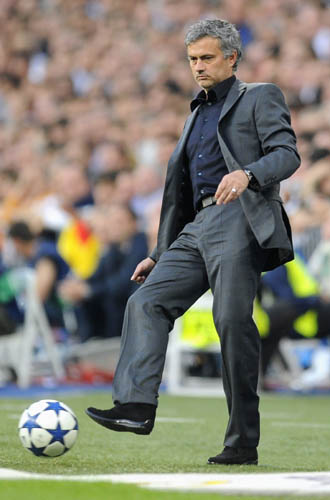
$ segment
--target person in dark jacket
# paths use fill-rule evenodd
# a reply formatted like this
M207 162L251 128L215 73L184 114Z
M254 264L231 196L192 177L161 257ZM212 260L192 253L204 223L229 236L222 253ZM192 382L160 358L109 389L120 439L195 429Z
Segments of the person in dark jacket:
M260 289L258 293L258 302L255 307L255 320L261 336L261 373L264 378L274 355L278 350L279 343L282 338L300 339L325 338L329 336L330 311L330 303L328 297L322 296L318 283L311 274L305 261L297 252L295 260L266 273L262 277Z
M120 336L125 308L129 297L138 286L129 279L139 261L147 256L148 250L147 239L144 233L138 232L136 216L128 206L114 204L109 207L103 215L105 218L104 223L107 233L108 244L97 268L90 278L83 280L72 278L65 280L61 287L61 295L63 299L76 305L79 338L83 341L96 337L106 338Z
M46 314L51 325L55 327L64 327L63 311L57 294L59 283L66 277L69 272L69 267L60 255L57 248L55 235L42 229L37 235L32 230L28 222L24 220L14 220L8 228L7 240L11 242L14 254L12 264L8 263L1 274L0 293L2 297L6 296L5 283L9 283L9 287L12 291L13 295L12 300L7 300L3 299L2 302L6 302L6 307L15 324L19 325L24 321L25 313L24 301L18 300L21 286L24 290L27 284L24 276L25 270L29 268L34 269L35 279L35 288L37 296L44 306Z
M253 303L262 271L273 268L293 258L289 223L279 195L280 182L293 174L300 164L294 133L290 125L290 115L281 90L275 84L245 83L234 77L242 53L239 33L231 23L218 19L200 21L189 27L185 40L188 59L193 76L202 89L191 103L191 111L179 141L169 161L164 191L157 245L151 255L137 266L132 279L142 285L130 298L127 305L122 336L122 348L111 393L116 407L109 409L87 408L87 414L99 424L113 430L149 434L153 429L169 334L176 320L210 287L214 295L213 318L221 341L223 386L226 395L229 417L224 443L225 447L220 454L209 458L208 463L227 464L256 464L258 460L257 448L260 436L259 401L257 389L260 342L258 331L252 317Z

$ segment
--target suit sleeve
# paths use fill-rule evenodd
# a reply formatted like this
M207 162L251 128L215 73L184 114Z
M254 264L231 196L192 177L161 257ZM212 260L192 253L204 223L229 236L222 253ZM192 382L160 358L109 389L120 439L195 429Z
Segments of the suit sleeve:
M258 182L260 189L268 187L285 179L291 176L300 165L300 158L296 146L296 138L293 130L291 126L290 114L283 95L280 89L275 84L263 84L260 88L255 107L255 121L258 135L263 155L260 159L244 167L250 170Z
M149 256L154 262L157 262L157 245L152 251Z

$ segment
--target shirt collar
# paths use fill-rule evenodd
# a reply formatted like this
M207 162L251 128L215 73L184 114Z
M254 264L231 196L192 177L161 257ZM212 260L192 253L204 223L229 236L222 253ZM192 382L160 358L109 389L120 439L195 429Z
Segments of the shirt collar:
M212 88L206 94L205 90L200 91L196 96L191 102L190 106L192 112L197 106L205 104L208 102L214 102L212 103L218 102L227 95L231 87L236 79L235 74L217 84L216 86Z

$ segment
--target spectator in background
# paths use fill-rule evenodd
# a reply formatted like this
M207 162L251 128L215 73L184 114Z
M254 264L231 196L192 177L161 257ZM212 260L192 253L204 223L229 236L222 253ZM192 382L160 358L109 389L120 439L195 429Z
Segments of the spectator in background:
M14 8L11 1L4 0L0 14L6 46L1 50L0 67L0 169L9 169L31 186L36 186L36 177L25 176L24 170L49 173L49 165L60 162L63 156L82 165L93 177L100 172L125 168L134 169L135 164L146 164L138 155L146 143L152 150L152 166L165 166L181 132L189 101L196 91L182 57L179 33L192 19L207 17L225 17L238 25L245 47L245 55L237 75L244 81L272 81L283 89L291 109L299 144L303 144L303 166L287 187L300 201L299 180L322 152L330 148L329 110L330 92L329 23L330 11L328 2L264 0L254 2L209 0L192 0L152 2L146 0L118 2L106 0L79 2L73 6L63 0L16 2ZM7 222L12 218L12 205L5 200ZM162 146L163 138L172 135L171 144ZM166 34L166 48L161 41Z
M90 276L97 266L100 255L100 245L90 229L88 222L88 212L94 203L91 187L85 170L78 164L63 161L59 164L52 165L50 182L53 192L39 203L32 205L31 212L38 213L44 227L52 229L58 239L57 246L60 254L74 273L83 278Z
M300 200L296 201L296 206L290 218L292 225L295 249L296 247L307 261L321 240L321 229L322 225L328 216L330 212L330 157L326 156L313 164L305 174L300 185Z
M261 337L261 365L263 378L267 377L267 371L282 338L300 339L305 338L325 338L329 336L330 312L330 303L329 298L321 293L317 282L310 273L303 259L296 255L295 260L266 273L262 277L259 298L262 307L257 303L255 309L255 318Z
M196 90L184 61L180 33L194 18L224 17L236 23L245 46L244 55L237 74L242 81L271 81L281 87L289 105L303 166L283 186L292 225L294 242L308 259L322 237L320 228L328 209L323 200L307 191L315 185L309 174L330 151L330 59L329 46L330 5L328 0L256 0L252 2L221 0L186 0L138 1L87 0L83 2L69 2L65 0L23 1L2 0L0 12L3 43L0 48L0 228L3 237L13 219L26 216L31 206L47 218L47 226L58 232L72 222L72 212L64 210L60 200L62 188L57 186L57 177L62 178L61 163L78 164L94 182L99 173L120 170L115 182L114 198L103 189L102 205L114 201L130 204L135 195L134 176L135 164L164 169L180 135L190 101ZM83 256L89 228L88 220L84 218L82 231L70 232L75 240L74 251L68 251L72 263L76 256ZM96 251L93 258L85 257L89 263L81 276L85 277L94 270L98 260ZM64 182L63 195L80 183L72 180ZM330 177L329 164L324 173L325 184ZM153 211L148 209L148 226ZM84 183L88 190L89 179L85 177Z
M94 180L92 189L94 201L96 206L106 206L110 203L113 202L116 196L116 182L117 172L105 172L98 175Z
M128 170L120 171L116 177L115 185L116 189L114 200L115 202L131 206L131 202L135 192L135 188L134 181L133 172Z
M4 181L2 201L0 208L0 221L4 225L10 223L13 219L24 218L28 212L30 212L33 206L43 202L49 194L47 182L47 173L44 167L38 164L33 168L22 168L19 172L8 169L4 169ZM10 178L10 171L12 174Z
M319 284L321 294L330 302L330 209L327 213L327 216L322 226L321 241L312 254L308 262L308 266L309 270ZM330 324L329 326L329 335L330 333Z
M146 237L144 233L138 232L136 216L128 206L113 204L103 209L103 214L99 213L98 224L98 229L107 243L104 253L96 270L90 278L84 281L73 278L69 278L62 283L60 292L63 299L69 303L77 305L78 331L79 338L83 341L96 337L106 338L120 336L124 312L127 300L136 287L130 278L138 262L147 256L148 250Z
M55 242L45 237L41 234L37 236L33 233L27 222L22 220L13 222L10 226L8 232L8 237L12 244L12 252L10 257L5 262L0 286L2 301L8 304L7 309L13 320L17 325L23 322L25 312L18 300L21 287L25 287L27 283L24 280L24 268L31 268L35 270L36 292L39 299L44 305L47 316L49 321L52 326L64 326L62 310L57 293L57 289L59 282L65 278L69 271L69 268L57 251ZM18 273L13 271L17 270L23 269L22 279ZM6 275L4 280L4 270Z
M145 229L146 223L146 219L150 208L156 201L161 201L163 192L163 181L160 170L151 166L145 166L141 165L136 168L133 174L134 190L134 195L131 201L132 208L141 222L141 227Z
M86 172L82 166L78 164L68 162L65 158L61 158L60 162L51 165L49 173L49 184L50 194L40 202L32 205L32 211L40 213L44 227L53 228L58 234L67 227L81 214L82 210L92 206L94 202L89 181Z
M247 2L244 0L235 0L235 2L228 0L224 0L223 4L225 11L225 18L229 20L234 24L240 33L240 34L244 50L249 43L253 42L254 38L253 30L249 18L249 10Z
M110 172L115 172L130 168L132 165L132 158L130 158L129 153L124 144L122 143L110 141L101 143L95 147L91 155L89 167L88 169L91 176L94 177L103 173Z

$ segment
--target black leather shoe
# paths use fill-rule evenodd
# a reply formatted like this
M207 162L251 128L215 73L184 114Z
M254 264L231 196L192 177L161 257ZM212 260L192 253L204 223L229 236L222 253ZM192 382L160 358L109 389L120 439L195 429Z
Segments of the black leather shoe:
M222 452L216 456L208 458L208 464L231 465L258 465L258 454L256 448L234 448L226 446Z
M129 432L146 435L151 433L154 425L156 409L155 405L143 403L128 403L120 405L120 404L109 410L101 410L96 408L90 407L86 410L86 414L96 422L105 427L120 432Z

